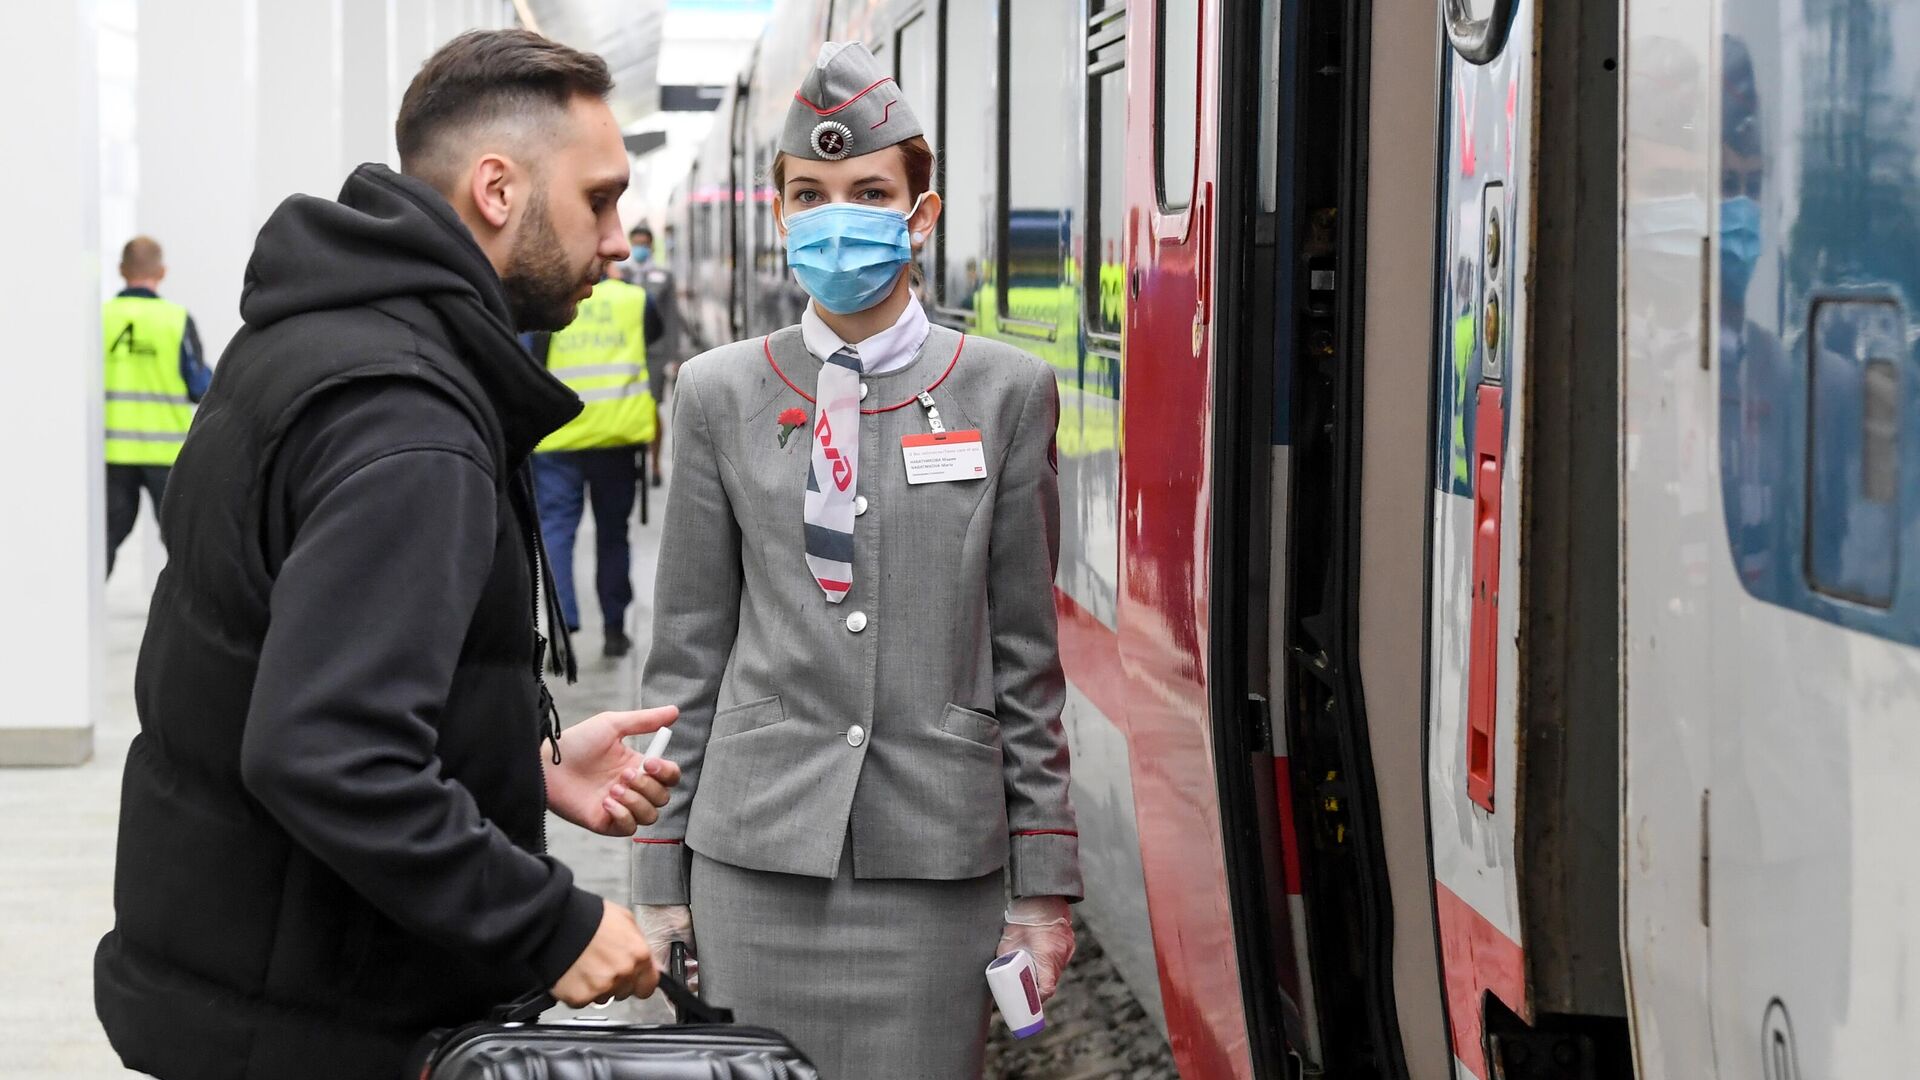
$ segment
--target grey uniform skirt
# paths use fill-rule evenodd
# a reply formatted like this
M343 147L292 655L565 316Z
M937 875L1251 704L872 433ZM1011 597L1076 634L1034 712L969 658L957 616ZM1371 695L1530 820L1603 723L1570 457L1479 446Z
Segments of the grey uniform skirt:
M847 854L834 880L747 870L693 854L689 885L703 997L735 1010L739 1022L768 1026L785 1034L816 1064L824 1080L978 1080L991 1003L984 976L1002 931L1005 896L1002 872L962 881L853 878Z

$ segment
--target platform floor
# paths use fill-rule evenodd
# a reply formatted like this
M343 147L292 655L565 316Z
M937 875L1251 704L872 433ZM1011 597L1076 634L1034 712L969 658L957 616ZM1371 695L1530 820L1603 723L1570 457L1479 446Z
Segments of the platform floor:
M121 1067L94 1015L91 964L95 943L111 927L114 844L126 747L138 729L133 700L134 667L145 621L149 581L144 569L148 509L143 503L141 527L123 550L124 562L107 585L103 703L92 760L74 769L0 769L0 1076L12 1080L72 1080L140 1076ZM637 697L639 657L646 655L663 488L653 490L653 525L633 527L636 603L629 616L635 651L619 663L602 660L599 607L592 593L592 528L584 523L576 549L585 631L577 640L583 665L579 684L554 687L563 718L572 723L607 708L628 707ZM572 867L581 886L600 895L627 898L626 857L629 841L592 835L555 818L549 831L555 853ZM651 1015L645 1007L607 1011L620 1019Z
M80 767L60 769L0 769L0 1078L7 1080L87 1080L140 1076L121 1067L95 1017L91 994L91 960L96 943L111 925L114 843L125 749L137 729L132 693L135 662L144 627L151 573L159 555L143 505L141 526L123 551L124 562L107 587L103 706L92 759ZM1157 1080L1174 1075L1167 1046L1096 946L1078 955L1049 1011L1055 1030L1016 1045L996 1020L986 1080L1116 1077ZM652 525L631 528L636 602L627 619L636 648L618 663L602 659L599 609L592 592L592 527L583 523L575 554L585 632L576 640L583 664L578 684L553 688L565 722L575 722L604 709L628 708L638 697L639 666L649 647L654 574L664 489L652 490ZM628 841L588 833L555 818L549 830L553 852L573 868L580 885L596 894L626 900ZM658 998L581 1012L613 1021L659 1021L666 1017Z

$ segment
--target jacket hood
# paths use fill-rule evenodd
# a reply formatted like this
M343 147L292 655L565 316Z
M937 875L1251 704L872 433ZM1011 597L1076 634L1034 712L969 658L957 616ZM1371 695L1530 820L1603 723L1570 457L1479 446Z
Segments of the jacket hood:
M579 397L537 363L516 340L511 313L497 272L446 200L427 184L374 163L361 165L347 179L336 202L299 194L285 200L262 227L246 272L240 308L245 325L253 331L303 313L409 299L426 303L446 328L421 328L434 337L449 337L454 352L481 382L501 420L509 454L517 463L539 440L581 411Z
M240 312L248 325L257 329L290 316L318 310L362 305L389 298L444 293L468 296L508 326L512 319L497 273L447 201L427 184L377 164L365 164L350 174L335 201L304 195L292 195L277 208L260 231L243 286Z

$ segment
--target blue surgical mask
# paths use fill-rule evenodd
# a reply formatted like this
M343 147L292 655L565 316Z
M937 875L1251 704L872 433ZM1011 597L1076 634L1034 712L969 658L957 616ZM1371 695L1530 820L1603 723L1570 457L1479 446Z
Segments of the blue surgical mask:
M634 245L631 250L631 257L632 261L638 264L646 263L651 258L652 250L650 246L646 245Z
M832 203L786 218L788 263L802 287L827 311L844 315L866 310L885 298L912 257L908 221L920 204L919 198L909 212L852 203Z
M1739 300L1744 298L1761 253L1762 241L1762 216L1759 204L1752 197L1743 195L1722 200L1720 204L1720 219L1721 295L1724 300Z

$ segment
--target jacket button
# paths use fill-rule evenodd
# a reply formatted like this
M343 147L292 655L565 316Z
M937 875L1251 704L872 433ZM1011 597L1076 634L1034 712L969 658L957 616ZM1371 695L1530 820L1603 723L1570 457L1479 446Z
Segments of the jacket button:
M849 631L856 634L861 632L868 626L868 618L863 612L855 611L846 618L846 626Z
M855 724L846 732L846 739L849 746L857 748L865 742L866 734L862 726Z
M867 498L864 495L855 497L854 508L856 516L864 515L867 512L869 505Z
M870 386L864 383L860 385L859 398L864 401L868 397L870 390Z

